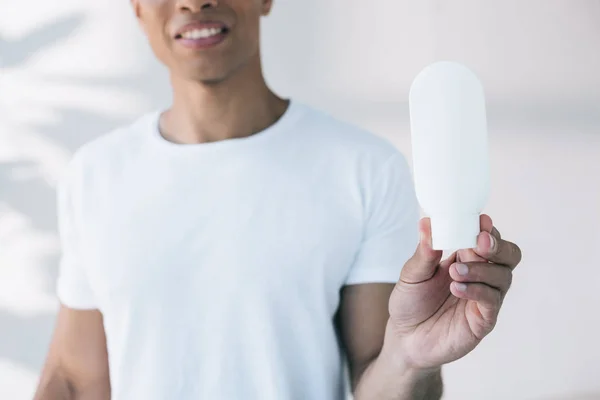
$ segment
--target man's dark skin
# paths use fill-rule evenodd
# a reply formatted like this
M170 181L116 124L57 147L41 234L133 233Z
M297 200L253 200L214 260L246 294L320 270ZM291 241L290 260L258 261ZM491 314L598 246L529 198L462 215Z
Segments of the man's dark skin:
M521 250L513 243L503 240L488 216L483 215L476 249L461 250L442 261L442 253L431 248L430 222L426 218L420 222L421 241L413 257L405 264L397 284L366 284L347 286L340 291L340 306L336 323L349 362L354 399L440 399L442 392L441 366L467 355L493 329L504 297L512 281L512 271L521 260ZM174 100L172 106L161 116L160 129L164 138L177 143L203 143L249 136L273 124L286 110L288 103L268 88L263 77L259 47L259 20L270 12L273 0L131 0L133 9L157 57L169 68ZM77 310L61 306L46 363L35 398L39 400L110 400L109 367L103 319L100 310ZM193 20L222 21L229 27L228 37L217 46L202 50L186 49L176 45L175 31Z

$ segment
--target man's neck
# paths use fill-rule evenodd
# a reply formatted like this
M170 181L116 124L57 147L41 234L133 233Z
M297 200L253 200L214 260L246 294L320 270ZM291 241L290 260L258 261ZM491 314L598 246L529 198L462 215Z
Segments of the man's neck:
M249 136L265 129L279 119L287 108L288 102L276 96L266 85L259 65L253 68L249 65L223 82L210 84L180 79L172 74L171 80L174 93L172 107L162 115L160 125L162 134L167 140L178 143L203 143Z

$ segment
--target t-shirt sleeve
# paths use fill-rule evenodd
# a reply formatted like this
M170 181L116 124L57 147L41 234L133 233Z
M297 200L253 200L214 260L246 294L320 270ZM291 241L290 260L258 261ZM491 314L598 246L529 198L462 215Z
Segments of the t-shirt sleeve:
M347 285L367 283L394 283L398 281L401 269L405 263L415 252L418 242L418 230L419 208L409 167L405 159L401 154L397 153L388 160L380 172L374 179L374 184L365 192L365 201L366 218L362 242L345 283Z
M57 294L61 304L74 309L97 309L96 301L85 272L84 260L80 243L81 238L79 229L80 221L78 207L81 200L78 195L80 191L76 177L80 172L72 161L63 178L59 183L57 190L57 205L58 227L61 249L61 255L59 263L59 274L57 284Z

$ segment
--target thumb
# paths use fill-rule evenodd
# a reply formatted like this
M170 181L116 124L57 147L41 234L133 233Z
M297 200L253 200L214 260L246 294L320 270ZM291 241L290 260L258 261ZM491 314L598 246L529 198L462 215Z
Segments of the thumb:
M402 282L412 284L424 282L432 278L435 273L443 255L443 251L433 249L431 243L431 223L429 218L422 218L419 223L420 241L415 253L407 262L401 271L400 280Z

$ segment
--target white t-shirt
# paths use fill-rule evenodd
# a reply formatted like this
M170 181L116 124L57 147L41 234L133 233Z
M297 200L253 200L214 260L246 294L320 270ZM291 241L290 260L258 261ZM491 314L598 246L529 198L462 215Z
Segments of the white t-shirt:
M83 146L75 155L59 190L59 222L63 252L57 294L64 305L76 309L99 309L104 316L113 400L327 400L344 398L344 370L333 321L338 306L340 289L345 285L378 282L396 283L402 266L417 246L418 209L409 169L403 156L387 141L294 101L283 116L270 128L246 138L192 145L178 145L167 141L158 133L158 111Z

